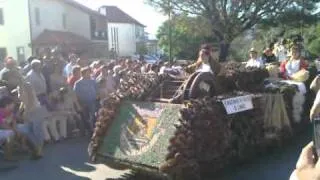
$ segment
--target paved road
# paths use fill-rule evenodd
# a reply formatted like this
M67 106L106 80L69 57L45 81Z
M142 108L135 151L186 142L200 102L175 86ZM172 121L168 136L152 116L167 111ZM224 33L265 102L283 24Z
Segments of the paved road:
M256 159L249 163L243 166L238 168L230 169L226 172L224 177L218 179L225 180L257 180L255 179L264 180L285 180L289 179L290 175L296 164L296 162L300 154L302 148L311 141L312 135L310 131L300 135L296 138L287 146L281 149L275 151L266 156L259 159Z
M21 162L18 168L8 171L0 171L0 179L11 180L25 179L36 180L76 180L83 179L104 180L108 178L117 178L130 171L119 171L111 169L104 165L95 165L94 167L86 164L88 158L87 155L87 149L88 139L73 139L75 140L70 140L57 144L47 146L45 150L45 157L38 161L25 160ZM226 172L224 177L218 178L220 180L257 180L255 179L264 180L281 180L288 179L290 173L295 165L296 161L301 149L310 139L310 134L306 133L294 141L290 146L269 155L258 160L254 160L248 164L236 169L230 169Z
M97 165L95 167L85 164L88 160L87 149L89 139L78 139L68 140L64 142L57 144L46 146L45 151L44 158L38 161L25 160L20 163L18 168L8 171L0 171L0 179L7 180L17 180L21 179L36 180L74 180L85 179L104 180L108 178L116 178L129 171L124 171L124 172L113 170L103 165ZM88 177L90 178L83 178Z

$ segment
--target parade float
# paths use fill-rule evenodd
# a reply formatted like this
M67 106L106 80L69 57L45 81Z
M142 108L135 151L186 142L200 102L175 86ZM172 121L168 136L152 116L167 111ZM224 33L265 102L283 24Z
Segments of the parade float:
M208 173L212 174L217 173L228 166L243 162L265 152L271 148L282 146L287 139L295 136L308 123L306 110L310 109L310 102L312 98L312 93L298 86L304 84L307 90L314 75L313 70L309 70L303 82L295 83L278 78L278 65L269 65L266 69L250 68L245 68L242 63L234 62L229 62L222 65L222 69L218 75L213 76L209 73L197 72L183 78L176 79L166 75L161 76L141 74L130 74L122 81L119 90L103 102L99 114L95 130L89 146L89 154L92 161L103 163L108 159L127 165L134 169L138 169L166 175L173 179L200 179ZM170 100L179 96L177 101Z

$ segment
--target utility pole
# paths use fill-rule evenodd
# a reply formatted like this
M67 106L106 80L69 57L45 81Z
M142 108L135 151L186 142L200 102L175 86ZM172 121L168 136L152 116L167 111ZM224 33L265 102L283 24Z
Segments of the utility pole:
M171 16L172 12L171 4L171 0L168 0L168 6L169 10L168 14L169 18L169 61L171 65L173 61L172 54L172 20Z

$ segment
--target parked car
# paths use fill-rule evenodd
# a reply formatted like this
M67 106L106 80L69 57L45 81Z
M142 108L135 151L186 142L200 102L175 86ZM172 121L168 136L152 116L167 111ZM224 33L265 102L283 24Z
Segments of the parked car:
M144 55L143 57L144 61L148 62L146 63L154 64L160 62L158 61L162 61L160 59L155 56L149 55ZM140 57L139 55L135 55L131 57L133 58L131 59L138 59L139 61Z

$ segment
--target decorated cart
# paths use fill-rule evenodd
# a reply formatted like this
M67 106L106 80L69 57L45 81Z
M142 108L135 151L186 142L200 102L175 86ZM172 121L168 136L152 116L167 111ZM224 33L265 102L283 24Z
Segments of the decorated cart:
M297 83L274 78L270 69L245 68L242 63L230 62L223 65L221 72L216 76L206 73L197 72L183 78L176 78L166 75L161 76L153 75L131 74L122 84L117 93L113 94L103 102L94 133L89 146L89 153L92 161L103 162L109 159L128 165L134 169L142 169L162 174L174 179L199 179L208 173L213 174L230 165L248 160L258 154L266 152L269 148L282 146L286 139L292 138L308 124L307 113L313 97L307 88L311 82ZM308 79L314 78L312 70Z

